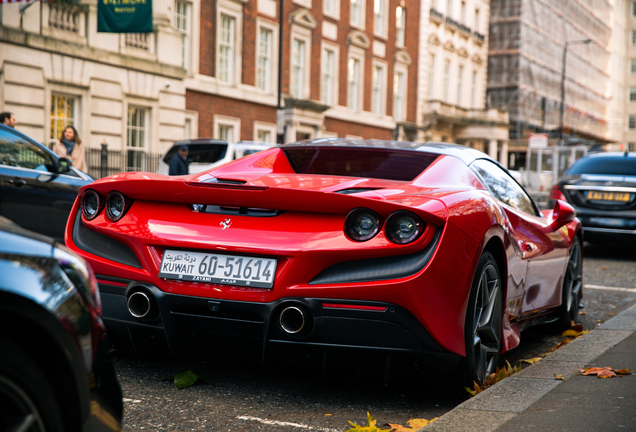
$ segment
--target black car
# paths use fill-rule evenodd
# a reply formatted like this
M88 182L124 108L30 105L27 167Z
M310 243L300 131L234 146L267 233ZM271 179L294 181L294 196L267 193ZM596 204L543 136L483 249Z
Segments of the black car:
M0 216L0 431L120 431L122 426L123 404L121 390L114 371L110 356L110 346L101 317L101 302L96 280L90 268L83 259L50 238L24 230Z
M59 242L63 242L65 226L79 187L94 181L91 177L71 166L71 161L66 158L61 158L49 149L14 129L0 125L0 216L4 216L26 229L49 236Z
M585 240L593 242L612 241L623 241L636 238L636 153L603 152L599 153L589 153L575 162L551 190L550 197L550 206L554 206L554 201L558 199L565 200L574 207L583 226Z

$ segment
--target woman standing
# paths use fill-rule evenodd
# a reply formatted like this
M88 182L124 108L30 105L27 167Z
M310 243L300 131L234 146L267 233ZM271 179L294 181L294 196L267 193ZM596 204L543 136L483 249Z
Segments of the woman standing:
M68 125L61 134L60 139L56 143L53 150L57 155L71 159L73 166L81 171L86 172L87 168L85 158L85 154L81 139L79 137L76 130L73 126Z

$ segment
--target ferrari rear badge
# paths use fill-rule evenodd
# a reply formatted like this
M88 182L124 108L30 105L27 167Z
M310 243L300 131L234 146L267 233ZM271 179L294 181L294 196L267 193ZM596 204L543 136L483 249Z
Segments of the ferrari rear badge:
M228 218L221 222L220 221L221 230L224 230L230 227L232 223L230 218Z

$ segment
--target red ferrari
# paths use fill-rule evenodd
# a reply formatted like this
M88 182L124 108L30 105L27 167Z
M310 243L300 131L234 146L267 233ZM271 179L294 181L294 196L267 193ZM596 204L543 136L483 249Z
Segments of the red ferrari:
M141 172L112 175L81 188L66 229L66 244L92 264L100 285L104 319L116 347L148 354L167 346L178 357L197 358L227 354L266 361L319 363L344 360L363 363L376 356L386 362L386 370L433 365L440 374L458 368L466 380L481 382L496 368L499 354L518 346L522 329L534 324L560 320L565 327L576 321L582 292L582 227L571 206L559 200L552 210L542 212L518 183L496 161L473 149L451 144L320 139L282 145L198 174L174 177Z

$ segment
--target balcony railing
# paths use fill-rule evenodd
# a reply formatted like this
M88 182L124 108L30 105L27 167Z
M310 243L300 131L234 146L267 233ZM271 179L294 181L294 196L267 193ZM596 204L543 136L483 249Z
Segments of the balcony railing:
M480 122L490 122L508 124L509 120L508 112L502 111L495 109L477 109L465 108L452 104L438 100L429 100L426 104L426 110L425 115L435 115L464 120Z
M66 31L79 34L80 32L79 25L80 21L80 17L83 12L82 8L70 5L63 4L49 3L48 8L49 13L48 20L48 24L50 28Z
M149 51L148 34L146 33L127 33L125 36L125 46L144 50Z
M433 8L431 8L430 11L430 18L431 20L436 22L440 22L440 23L444 21L444 17L442 13Z
M473 33L473 38L479 42L483 43L485 39L485 36L475 31Z

